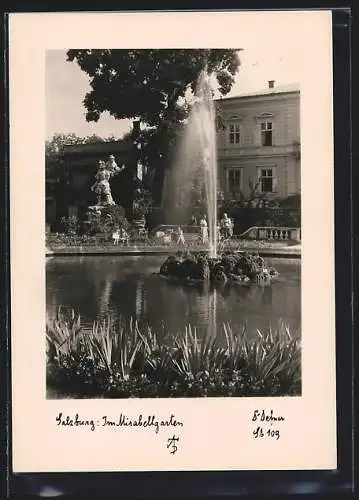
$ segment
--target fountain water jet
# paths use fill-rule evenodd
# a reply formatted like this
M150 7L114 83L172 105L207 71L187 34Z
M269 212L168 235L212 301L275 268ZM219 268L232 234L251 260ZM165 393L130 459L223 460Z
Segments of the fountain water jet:
M217 178L216 121L215 110L210 81L210 75L204 70L198 80L195 95L195 102L192 107L178 151L177 161L167 186L171 188L167 194L167 198L171 203L175 202L174 212L166 214L171 217L183 215L186 208L192 210L196 203L192 195L198 196L198 192L193 189L199 184L204 187L204 197L201 191L201 200L205 198L206 209L208 218L209 240L209 255L208 259L199 254L180 256L169 256L160 268L160 276L181 281L186 284L191 280L205 282L242 284L247 282L258 283L271 283L272 278L276 277L278 273L257 254L251 254L235 251L231 254L217 255ZM216 305L217 297L214 292L212 301L208 306L212 315L209 331L216 331Z
M215 114L215 110L210 79L207 71L202 71L198 80L195 93L195 101L190 112L186 126L177 153L177 160L168 180L167 184L168 188L167 197L169 205L167 214L169 221L180 214L193 209L193 198L191 201L191 193L195 187L204 192L209 238L209 257L217 257L217 160Z
M217 161L216 138L215 111L212 93L212 89L207 72L203 71L198 81L196 91L197 101L192 109L189 124L195 127L194 134L199 142L200 147L204 181L206 198L209 238L209 257L217 257Z

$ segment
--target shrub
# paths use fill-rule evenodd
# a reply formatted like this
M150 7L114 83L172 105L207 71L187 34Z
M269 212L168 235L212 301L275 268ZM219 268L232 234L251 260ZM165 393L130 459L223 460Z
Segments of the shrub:
M86 230L86 234L105 233L111 234L116 228L123 228L123 229L127 230L129 226L128 222L125 216L125 212L124 208L118 205L113 205L111 206L104 206L97 210L93 209L89 210L87 215L89 220L85 221Z
M70 247L79 246L92 246L94 247L99 246L103 246L105 242L102 238L96 235L69 235L61 233L51 233L46 236L46 246L52 248Z
M62 217L61 219L61 223L63 227L66 234L71 235L77 235L80 229L80 219L76 216L70 216L68 217Z
M196 253L187 253L184 255L172 255L167 258L160 268L160 274L170 278L177 278L197 280L227 281L228 280L240 282L259 280L267 281L278 274L275 269L270 267L259 254L251 254L247 252L241 253L235 253L228 251L215 258L210 258L206 254Z

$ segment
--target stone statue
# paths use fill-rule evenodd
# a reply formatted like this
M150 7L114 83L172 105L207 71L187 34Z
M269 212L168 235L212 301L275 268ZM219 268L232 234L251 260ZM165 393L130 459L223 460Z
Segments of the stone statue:
M101 160L98 164L98 170L95 176L96 182L91 186L91 190L96 193L97 197L97 206L104 206L115 205L112 195L109 180L110 182L110 178L119 173L126 167L124 166L118 167L113 155L111 155L106 163Z

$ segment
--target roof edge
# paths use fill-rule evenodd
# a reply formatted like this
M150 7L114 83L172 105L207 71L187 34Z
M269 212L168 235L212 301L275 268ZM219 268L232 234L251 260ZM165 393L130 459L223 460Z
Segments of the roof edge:
M255 97L275 96L276 95L292 93L300 93L300 87L299 83L290 84L271 88L262 89L258 91L248 92L250 93L244 93L238 94L234 96L226 97L225 96L215 99L215 101L219 101L237 99Z

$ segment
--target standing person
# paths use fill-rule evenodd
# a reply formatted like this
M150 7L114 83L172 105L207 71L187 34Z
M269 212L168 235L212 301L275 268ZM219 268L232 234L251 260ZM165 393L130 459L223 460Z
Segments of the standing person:
M129 236L127 232L124 228L121 228L120 233L120 240L122 244L129 245Z
M177 230L177 245L185 245L185 240L183 231L181 227L179 226Z
M205 214L200 221L199 226L200 224L200 236L202 244L208 242L208 227L207 222Z
M232 221L225 212L221 221L221 225L223 236L225 239L230 238L233 234L233 225Z
M197 224L197 219L194 214L193 216L192 214L191 218L191 222L190 220L191 225L196 226Z
M120 237L119 230L119 228L116 228L112 235L113 243L114 245L118 245Z

